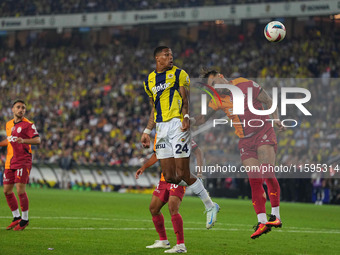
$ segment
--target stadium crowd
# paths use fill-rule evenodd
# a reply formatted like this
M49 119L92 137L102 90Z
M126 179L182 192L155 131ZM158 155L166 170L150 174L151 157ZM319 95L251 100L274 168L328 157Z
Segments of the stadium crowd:
M104 164L124 166L140 166L150 151L141 147L140 136L148 120L149 106L142 82L145 77L154 67L152 45L157 45L161 42L154 42L149 45L139 44L126 38L120 40L116 39L106 47L81 47L61 45L57 47L42 47L43 43L38 40L23 48L12 49L0 48L0 55L0 120L3 131L5 122L12 118L11 101L20 95L27 103L28 112L27 117L34 121L42 138L42 143L38 148L34 146L34 161L54 163L60 161L64 151L71 149L74 161L79 164ZM278 45L247 40L242 37L213 40L214 35L206 36L193 43L189 40L169 41L175 56L175 65L185 69L192 78L199 77L202 63L209 68L216 68L226 75L261 78L265 86L270 92L270 84L281 82L277 78L319 78L316 80L305 80L303 86L311 90L312 98L307 108L313 113L311 118L305 117L294 111L289 111L291 118L300 120L298 128L290 129L278 135L279 144L278 161L282 164L329 163L340 155L340 85L337 79L340 75L339 46L335 39L321 37L320 32L314 31L306 38L288 40ZM219 152L225 155L238 155L237 139L232 128L221 139L218 133L209 133L204 136L203 141L197 141L205 144L205 151ZM206 156L207 164L212 160L207 152ZM1 161L6 156L2 152ZM327 182L323 185L334 185Z
M103 12L114 11L144 10L171 8L180 8L191 7L208 6L219 5L242 4L256 3L273 2L282 2L285 0L191 0L187 1L175 0L134 0L132 1L120 0L113 1L107 0L34 0L6 0L0 2L0 17L21 16L30 16L37 15L58 14L81 13Z

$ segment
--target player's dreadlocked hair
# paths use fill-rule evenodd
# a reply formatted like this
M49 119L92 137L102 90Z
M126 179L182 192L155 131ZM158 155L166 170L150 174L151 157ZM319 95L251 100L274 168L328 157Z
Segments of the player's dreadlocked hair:
M161 52L162 52L163 49L167 49L170 47L166 46L157 46L159 47L155 48L154 52L154 56L155 58L157 54Z

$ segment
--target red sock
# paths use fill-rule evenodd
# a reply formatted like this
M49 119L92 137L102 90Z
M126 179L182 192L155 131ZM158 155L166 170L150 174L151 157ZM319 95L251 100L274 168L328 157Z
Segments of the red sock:
M162 214L154 216L153 215L152 219L155 226L157 232L158 232L160 240L167 240L166 229L165 231L164 222L164 218Z
M176 234L177 241L177 245L178 244L184 243L184 237L183 222L182 218L180 214L174 214L176 215L172 215L171 219L175 234Z
M8 206L10 207L11 211L14 211L18 209L18 203L14 193L12 192L11 194L7 195L5 195L7 202Z
M267 178L265 179L268 189L268 193L271 204L272 207L276 207L279 206L280 202L280 187L278 182L276 178Z
M272 208L273 207L275 207L279 206L280 202L280 187L278 182L275 176L275 172L273 170L274 168L274 166L270 164L261 164L261 168L263 166L267 168L265 169L271 169L272 171L267 171L264 176L265 176L265 180L267 185L269 198L271 203Z
M21 208L21 211L27 211L29 207L29 202L26 191L25 193L19 195L20 204Z
M252 195L252 200L253 204L256 214L264 213L266 212L265 205L266 201L266 197L265 192L263 188L263 179L261 178L249 178L249 182L251 187Z

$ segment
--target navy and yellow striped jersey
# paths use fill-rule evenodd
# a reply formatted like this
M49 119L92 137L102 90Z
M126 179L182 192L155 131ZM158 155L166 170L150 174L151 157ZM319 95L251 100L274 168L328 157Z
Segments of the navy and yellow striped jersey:
M190 80L188 74L183 70L173 65L173 68L164 72L158 73L155 71L149 74L147 78L144 82L144 88L146 92L149 96L153 98L155 110L154 120L156 123L161 122L165 122L177 117L183 120L183 116L181 111L182 107L182 98L180 94L179 87L182 86L189 88Z

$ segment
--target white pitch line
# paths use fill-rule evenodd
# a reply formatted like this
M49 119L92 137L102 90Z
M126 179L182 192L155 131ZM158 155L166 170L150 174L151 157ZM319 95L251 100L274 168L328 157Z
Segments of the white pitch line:
M83 220L104 221L117 221L138 222L150 222L153 220L149 219L133 219L109 218L87 217L77 217L57 216L32 216L29 218L34 219L44 219L65 220ZM338 232L338 230L334 229L324 229L308 228L292 227L288 227L284 226L284 232L291 231L289 232L302 231L306 231L307 234L309 230L310 231L314 233L316 231L327 232ZM227 226L233 226L246 227L246 230L251 229L249 224L243 224L225 223L217 222L218 225ZM192 222L186 221L183 223L188 224L197 225L201 225L204 223L200 222ZM0 216L0 219L12 219L12 217L8 216ZM282 231L280 230L275 230L278 231Z
M67 228L55 227L49 228L33 227L29 227L29 229L36 230L87 230L94 231L98 230L100 231L104 230L117 231L155 231L155 229L153 228ZM310 231L290 230L273 230L276 232L287 233L285 232L292 233L301 233L320 234L340 234L340 231ZM208 231L238 231L251 232L251 230L232 228L214 228ZM184 230L189 231L203 231L207 229L203 228L184 228Z

